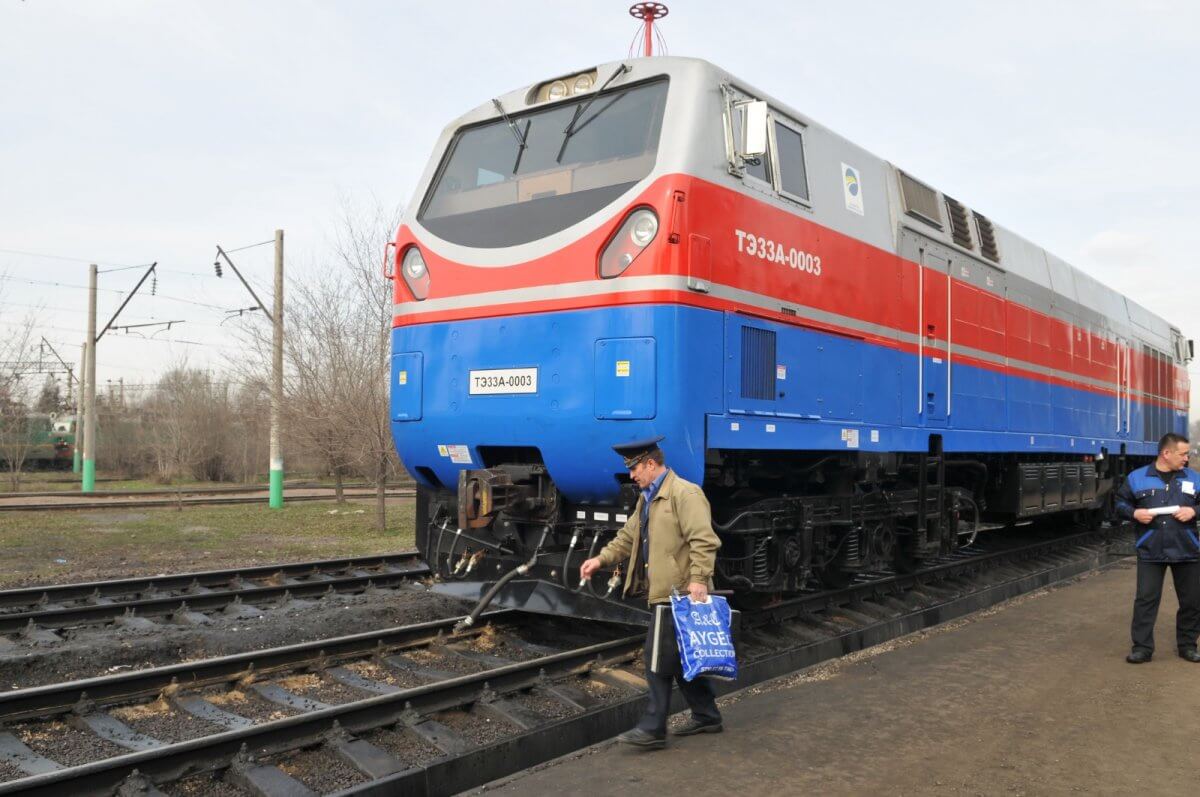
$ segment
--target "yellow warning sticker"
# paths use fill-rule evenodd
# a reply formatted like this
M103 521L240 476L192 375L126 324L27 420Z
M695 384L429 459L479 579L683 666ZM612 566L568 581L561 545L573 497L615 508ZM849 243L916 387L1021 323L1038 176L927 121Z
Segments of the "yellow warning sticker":
M448 449L446 445L437 445L439 456L445 457L449 455Z
M626 360L617 360L615 371L617 377L628 377L630 374L630 361Z
M398 373L398 385L406 385L408 380L407 371L405 370L400 370Z

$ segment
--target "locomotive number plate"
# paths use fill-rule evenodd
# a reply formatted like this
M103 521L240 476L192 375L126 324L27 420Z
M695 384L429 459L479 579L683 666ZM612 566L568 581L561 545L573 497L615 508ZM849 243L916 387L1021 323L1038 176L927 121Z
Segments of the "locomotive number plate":
M473 370L469 371L469 395L533 394L537 392L538 378L538 368L524 368Z

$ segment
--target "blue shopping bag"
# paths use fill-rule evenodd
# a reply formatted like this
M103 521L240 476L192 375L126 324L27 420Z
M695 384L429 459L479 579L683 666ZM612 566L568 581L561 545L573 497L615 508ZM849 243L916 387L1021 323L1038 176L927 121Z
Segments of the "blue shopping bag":
M733 681L737 676L737 664L731 629L731 611L725 597L710 595L706 603L693 603L689 597L672 594L671 601L673 618L684 679L689 682L701 675Z

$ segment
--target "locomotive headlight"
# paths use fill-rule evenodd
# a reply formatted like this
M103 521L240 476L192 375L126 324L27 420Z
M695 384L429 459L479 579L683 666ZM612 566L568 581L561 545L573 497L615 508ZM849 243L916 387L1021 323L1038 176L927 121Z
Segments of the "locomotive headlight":
M417 246L410 246L404 254L401 263L401 275L416 300L424 300L429 295L430 281L429 272L423 257Z
M655 238L659 227L659 221L653 209L642 207L629 214L601 251L599 262L599 277L610 278L621 275L637 258Z
M646 247L654 238L658 229L658 221L656 215L648 209L642 209L635 212L630 218L632 224L630 230L630 240L639 247Z
M573 84L573 93L579 93L589 90L593 85L593 78L588 74L584 74L576 78Z
M560 80L555 80L550 86L548 90L548 95L549 99L554 100L560 99L566 96L568 91L566 82Z
M418 280L425 276L427 272L427 267L420 252L415 246L408 250L404 257L402 266L405 276L414 280Z

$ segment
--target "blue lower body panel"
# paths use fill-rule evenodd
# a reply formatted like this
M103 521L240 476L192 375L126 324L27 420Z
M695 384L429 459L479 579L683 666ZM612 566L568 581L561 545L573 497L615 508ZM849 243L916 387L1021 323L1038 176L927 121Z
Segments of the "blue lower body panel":
M558 488L572 501L609 502L616 493L623 463L610 446L655 435L665 435L663 447L671 466L690 481L702 482L705 445L705 416L721 410L721 313L673 305L644 305L419 325L393 329L392 428L401 460L418 481L429 486L455 487L458 470L483 467L493 452L503 458L505 448L536 448ZM536 392L471 395L472 370L537 369ZM423 364L418 380L408 373L400 385L399 368L415 361ZM421 407L400 395L419 391Z
M401 461L426 486L454 488L459 470L485 467L534 448L560 490L572 501L604 503L615 495L622 466L611 445L660 434L669 464L688 480L702 482L706 449L923 451L931 433L942 434L946 452L1010 452L1092 454L1126 445L1129 455L1154 455L1155 441L1140 440L1148 405L1134 401L1126 431L1115 397L928 356L920 363L916 355L856 339L724 312L673 305L640 305L418 325L393 329L392 426ZM1172 429L1183 432L1187 414L1167 410ZM488 393L471 393L483 370L489 372Z

